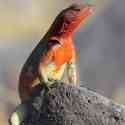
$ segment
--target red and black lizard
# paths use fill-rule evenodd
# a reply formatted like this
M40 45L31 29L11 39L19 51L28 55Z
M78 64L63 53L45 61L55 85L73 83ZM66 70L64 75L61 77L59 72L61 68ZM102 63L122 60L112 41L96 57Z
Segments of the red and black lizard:
M72 40L72 34L74 31L85 18L93 13L94 8L92 5L80 4L76 4L76 3L65 9L58 15L48 31L43 38L35 48L32 52L31 54L24 65L20 74L19 83L19 92L21 100L21 104L17 107L15 112L11 115L10 120L11 125L19 125L20 123L24 118L23 114L25 114L25 110L26 110L24 102L30 99L32 91L35 86L39 84L43 85L49 88L50 85L54 83L52 81L61 80L65 70L67 71L67 76L69 80L70 81L68 82L73 84L71 85L78 86L77 81L76 67L75 60L75 49Z

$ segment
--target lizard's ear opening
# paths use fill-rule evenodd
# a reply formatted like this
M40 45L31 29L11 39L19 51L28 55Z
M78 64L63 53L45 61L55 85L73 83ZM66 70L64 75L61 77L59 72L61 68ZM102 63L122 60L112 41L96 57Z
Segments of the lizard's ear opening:
M54 46L58 44L62 44L57 40L52 40L48 41L48 47L50 47Z

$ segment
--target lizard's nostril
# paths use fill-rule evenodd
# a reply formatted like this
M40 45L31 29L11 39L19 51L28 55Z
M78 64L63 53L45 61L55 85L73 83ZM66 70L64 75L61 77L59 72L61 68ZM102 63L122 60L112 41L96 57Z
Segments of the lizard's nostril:
M95 7L91 7L89 11L91 12L89 13L93 13L95 11Z
M95 10L95 6L91 5L88 5L89 11L91 13L93 13Z

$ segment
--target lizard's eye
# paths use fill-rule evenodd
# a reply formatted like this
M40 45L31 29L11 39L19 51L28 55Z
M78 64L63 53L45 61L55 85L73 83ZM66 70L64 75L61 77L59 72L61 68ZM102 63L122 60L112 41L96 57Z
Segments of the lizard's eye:
M75 11L80 11L80 8L74 8Z
M70 21L68 20L66 20L66 24L70 24Z

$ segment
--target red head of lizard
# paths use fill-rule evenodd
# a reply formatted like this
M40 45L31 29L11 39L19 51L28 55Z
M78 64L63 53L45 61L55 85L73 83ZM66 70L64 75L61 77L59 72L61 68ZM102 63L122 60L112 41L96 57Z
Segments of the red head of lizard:
M63 10L57 17L52 26L53 27L51 27L49 32L52 32L53 35L68 35L72 33L78 26L81 22L82 21L88 16L92 14L95 8L94 6L87 4L88 5L84 4L80 4L82 3L78 4L78 2L76 5L76 3L72 5L68 8Z

